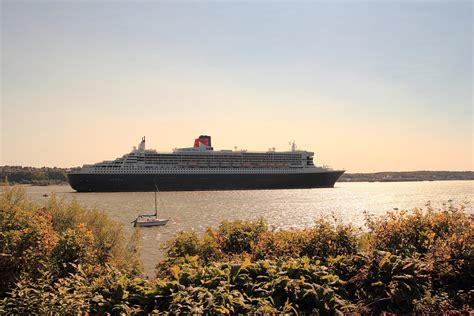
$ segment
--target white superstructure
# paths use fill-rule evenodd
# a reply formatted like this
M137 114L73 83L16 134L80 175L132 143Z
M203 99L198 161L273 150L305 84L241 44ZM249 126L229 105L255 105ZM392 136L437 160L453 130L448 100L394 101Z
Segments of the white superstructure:
M195 140L194 147L174 149L172 153L157 152L156 150L146 149L144 136L139 145L129 153L112 161L105 161L91 165L84 165L81 169L71 170L71 173L94 174L204 174L208 173L217 174L255 174L308 173L327 172L329 168L315 167L313 161L314 152L297 150L294 141L290 151L278 152L274 148L264 152L252 152L244 150L224 150L214 151L209 136L204 135Z

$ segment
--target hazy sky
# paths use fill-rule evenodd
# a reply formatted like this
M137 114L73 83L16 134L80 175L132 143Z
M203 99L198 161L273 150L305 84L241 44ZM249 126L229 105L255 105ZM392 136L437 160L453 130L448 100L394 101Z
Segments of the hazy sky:
M295 139L299 148L316 152L316 164L326 164L353 172L396 170L473 170L473 1L341 1L321 2L163 1L151 2L129 1L56 1L3 1L1 5L1 147L0 164L69 167L115 158L129 151L143 135L147 135L147 146L163 151L192 145L194 138L201 134L212 135L214 148L265 150L271 147L287 151L289 141Z

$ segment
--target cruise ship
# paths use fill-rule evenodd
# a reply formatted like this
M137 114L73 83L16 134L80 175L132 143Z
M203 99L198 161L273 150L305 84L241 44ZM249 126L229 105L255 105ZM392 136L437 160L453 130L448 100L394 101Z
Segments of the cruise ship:
M256 152L244 150L214 150L211 141L211 136L202 135L194 141L194 147L175 149L171 152L159 152L146 148L144 136L141 141L132 151L112 161L105 161L68 170L67 177L72 188L79 192L159 191L232 190L266 189L331 188L345 171L315 166L313 162L314 153L297 149L294 141L289 151L275 151L275 147L263 152Z

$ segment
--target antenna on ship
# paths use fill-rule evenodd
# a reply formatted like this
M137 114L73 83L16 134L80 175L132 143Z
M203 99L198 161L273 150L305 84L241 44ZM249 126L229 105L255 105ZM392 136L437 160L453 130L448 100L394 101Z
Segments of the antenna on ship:
M154 215L156 218L157 214L157 194L158 188L155 182L155 190L154 194L155 202L155 213Z
M289 142L289 143L291 146L291 151L296 151L297 146L296 145L295 140L292 141L294 142Z
M143 136L140 144L139 145L138 150L140 151L144 151L145 149L145 136Z

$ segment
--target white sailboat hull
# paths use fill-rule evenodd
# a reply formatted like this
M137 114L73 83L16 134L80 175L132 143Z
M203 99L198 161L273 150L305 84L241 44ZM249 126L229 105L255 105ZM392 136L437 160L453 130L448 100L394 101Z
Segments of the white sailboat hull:
M166 225L169 220L167 219L161 219L149 217L143 217L141 218L137 218L134 222L134 226L137 227L145 227L158 226L162 226Z

